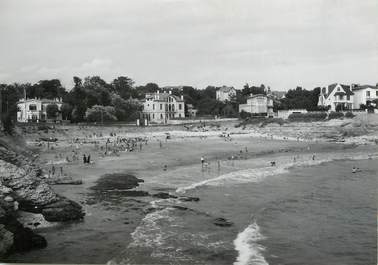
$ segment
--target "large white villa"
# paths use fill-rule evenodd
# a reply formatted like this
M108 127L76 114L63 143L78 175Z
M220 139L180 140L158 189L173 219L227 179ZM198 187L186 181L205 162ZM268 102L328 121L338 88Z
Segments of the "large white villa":
M45 121L49 118L47 114L47 106L51 104L57 105L59 110L61 109L62 103L61 99L56 99L52 100L48 99L22 99L17 102L18 111L17 114L17 121L22 123L29 122L38 122ZM54 120L61 120L62 118L59 112L57 116Z
M160 93L158 90L156 93L146 94L145 98L143 102L143 118L148 120L149 122L162 123L167 123L168 120L174 118L185 118L185 105L184 100L182 95L181 97L171 94L171 92L167 93Z
M262 94L254 94L256 95L251 95L247 100L247 104L240 104L239 107L239 112L243 111L249 113L253 115L260 115L269 117L273 117L274 113L273 112L273 98L269 93L268 95Z

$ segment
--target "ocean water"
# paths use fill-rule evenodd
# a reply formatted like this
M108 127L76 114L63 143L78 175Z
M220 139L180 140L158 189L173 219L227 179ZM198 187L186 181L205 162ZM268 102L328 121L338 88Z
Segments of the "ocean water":
M150 211L131 235L132 239L118 256L113 258L109 263L116 264L231 264L239 265L272 264L377 264L376 255L377 251L376 234L377 171L378 173L377 154L371 155L364 153L329 153L317 155L315 161L309 156L297 157L295 163L292 155L273 156L276 167L269 166L265 157L238 161L223 161L219 169L214 165L205 169L198 168L198 165L182 167L159 174L145 183L145 187L170 189L172 194L199 197L200 202L182 202L176 199L160 199L150 202ZM222 227L214 225L215 218L224 218L233 224L228 227ZM352 166L360 167L361 171L352 174Z

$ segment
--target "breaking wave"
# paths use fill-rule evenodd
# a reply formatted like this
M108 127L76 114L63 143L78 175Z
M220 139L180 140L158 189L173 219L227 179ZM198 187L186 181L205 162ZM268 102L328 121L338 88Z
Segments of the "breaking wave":
M233 242L235 247L239 254L236 261L235 260L234 265L247 265L251 264L258 265L266 265L268 264L264 257L262 253L265 249L262 245L258 244L258 241L264 239L264 238L260 232L260 229L256 222L251 223L245 230L239 233L237 237Z

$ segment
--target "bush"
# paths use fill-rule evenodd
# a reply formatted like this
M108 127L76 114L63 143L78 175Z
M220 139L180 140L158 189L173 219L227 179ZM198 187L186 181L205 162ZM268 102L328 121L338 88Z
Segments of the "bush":
M328 118L329 119L339 119L344 117L344 113L340 112L333 112L333 111L329 113Z
M288 116L289 121L301 121L305 122L318 121L325 120L327 116L327 113L325 112L316 112L312 113L311 112L307 113L293 113Z
M242 110L239 115L241 119L247 119L247 118L251 117L251 114L243 110Z
M346 114L345 112L345 117L348 118L352 118L356 116L351 112L347 112Z

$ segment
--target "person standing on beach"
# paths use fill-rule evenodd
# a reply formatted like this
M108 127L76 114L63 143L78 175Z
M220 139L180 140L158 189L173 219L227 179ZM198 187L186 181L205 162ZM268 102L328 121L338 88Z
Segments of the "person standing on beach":
M87 163L90 164L90 160L91 158L90 154L88 154L87 159Z
M203 169L205 161L205 160L203 156L201 158L201 163Z
M87 160L85 153L83 156L83 164L85 164Z
M52 174L54 177L55 173L55 166L53 164L52 169Z
M312 155L312 160L315 160L315 154Z

